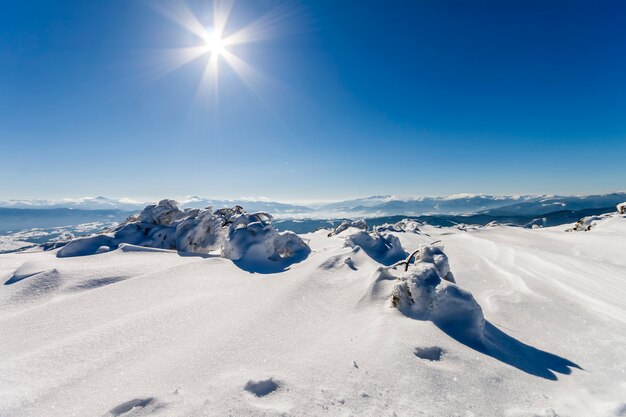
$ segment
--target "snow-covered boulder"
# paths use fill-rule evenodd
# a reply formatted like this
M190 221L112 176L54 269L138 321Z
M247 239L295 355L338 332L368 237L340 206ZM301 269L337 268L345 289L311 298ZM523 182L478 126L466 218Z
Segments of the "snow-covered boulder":
M137 222L159 225L169 226L176 220L178 220L186 216L185 212L178 208L178 203L174 200L163 199L156 205L150 205L144 208L137 218Z
M375 228L376 231L381 233L384 232L399 232L416 233L420 233L420 228L419 230L420 223L414 220L408 219L404 219L396 223L386 223Z
M343 220L333 231L329 233L328 237L337 235L351 228L355 228L360 230L367 231L368 227L367 223L363 218L358 220Z
M259 263L273 262L281 268L288 264L305 258L310 252L308 245L298 236L291 232L278 233L272 226L272 217L266 213L258 213L248 214L239 206L211 211L211 209L178 209L178 203L172 200L162 200L159 204L146 207L139 215L130 217L127 221L107 233L74 239L61 248L57 254L58 257L65 257L91 255L117 249L122 243L155 248L176 250L189 253L207 253L219 250L221 255L237 262L245 257L249 261ZM255 269L252 263L249 269Z
M581 231L589 231L595 226L602 221L607 219L614 218L622 216L626 213L626 202L616 205L616 212L608 213L603 214L584 217L577 221L572 228L566 230L566 232Z
M471 293L456 285L451 274L447 258L440 247L427 246L421 249L414 263L398 276L392 294L392 306L397 308L405 314L419 320L429 320L459 338L466 341L481 344L484 338L485 319L481 308L474 298Z
M222 247L222 256L235 261L245 261L245 263L258 265L272 263L276 266L280 263L296 262L305 258L310 252L310 248L299 236L292 232L277 232L271 224L272 218L268 213L258 213L248 214L244 213L234 216L229 228L227 236Z
M188 217L181 221L176 227L175 235L176 239L176 248L181 251L192 253L207 253L220 248L225 239L226 234L225 221L223 217L216 215L209 210L200 212L195 216Z
M415 256L415 262L430 263L434 264L435 267L440 276L445 280L454 283L455 281L454 277L450 269L449 263L447 255L443 251L442 246L430 245L428 246L423 246Z
M346 236L344 246L354 248L359 247L365 251L367 255L376 261L385 265L390 265L406 257L407 253L402 247L399 238L391 234L383 234L376 232L369 233L366 231L359 231Z

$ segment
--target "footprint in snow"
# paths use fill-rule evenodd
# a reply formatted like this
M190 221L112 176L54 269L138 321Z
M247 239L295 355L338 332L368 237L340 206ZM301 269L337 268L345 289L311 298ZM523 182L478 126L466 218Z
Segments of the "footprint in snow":
M104 417L116 417L120 416L125 417L148 415L164 407L165 405L159 402L153 397L147 397L145 398L136 398L120 404L109 411Z
M274 392L280 388L280 382L276 381L271 377L264 380L255 381L250 379L246 384L244 388L247 391L258 397L263 397L273 392Z
M427 360L432 361L439 361L445 351L442 348L435 346L431 347L419 347L415 349L414 353L418 358Z

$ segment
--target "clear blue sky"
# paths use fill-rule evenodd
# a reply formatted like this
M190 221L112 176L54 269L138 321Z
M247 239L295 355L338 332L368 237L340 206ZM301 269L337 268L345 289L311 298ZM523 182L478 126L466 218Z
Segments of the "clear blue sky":
M275 0L235 1L225 36L266 13L285 13L273 28L274 37L233 47L232 51L271 80L256 85L258 96L220 57L218 105L203 105L204 91L196 91L206 62L202 58L160 77L154 77L166 61L162 50L197 44L197 38L156 10L151 1L113 0L52 1L0 0L0 198L53 198L104 195L114 197L155 197L197 195L216 197L264 196L284 200L335 199L375 194L442 195L457 193L590 193L626 189L626 1L405 1L319 0L286 4ZM188 2L190 8L204 26L211 26L211 9L209 2Z

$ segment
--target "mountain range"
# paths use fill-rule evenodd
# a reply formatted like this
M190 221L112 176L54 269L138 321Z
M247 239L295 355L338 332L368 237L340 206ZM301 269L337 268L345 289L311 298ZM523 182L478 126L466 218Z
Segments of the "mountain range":
M626 200L626 191L606 194L575 196L551 195L532 195L510 196L461 194L444 197L401 197L386 195L332 202L323 202L308 204L286 203L261 199L213 199L195 196L178 199L182 207L199 208L210 206L217 208L241 205L249 211L266 211L278 217L309 218L372 217L400 215L414 216L429 215L459 215L482 214L503 216L510 215L539 215L557 211L608 208ZM114 210L126 212L138 211L152 202L140 201L124 198L115 199L100 196L75 199L49 200L18 200L0 201L0 207L16 209L63 209L98 210Z

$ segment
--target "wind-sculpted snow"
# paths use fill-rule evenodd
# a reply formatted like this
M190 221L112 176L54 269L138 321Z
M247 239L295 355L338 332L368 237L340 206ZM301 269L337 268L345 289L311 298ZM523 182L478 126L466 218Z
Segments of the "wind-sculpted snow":
M482 311L472 294L456 285L451 277L449 262L440 247L426 246L420 250L421 255L417 256L415 262L399 275L392 294L392 305L398 308L407 315L422 320L429 320L440 326L450 328L467 339L479 343L483 342L485 321Z
M454 283L447 258L440 247L424 246L416 254L414 263L410 265L411 257L393 266L397 268L405 264L405 270L396 276L396 282L391 295L392 306L397 308L406 315L417 320L431 321L441 330L458 341L478 351L531 374L553 380L557 379L555 373L570 374L572 368L581 368L576 364L566 359L525 344L501 331L485 319L482 308L471 293ZM381 273L395 275L393 267Z
M406 257L407 253L402 247L399 238L391 234L383 234L376 232L358 231L346 236L345 241L345 246L354 248L359 247L365 251L367 255L376 261L385 265L390 265Z
M624 348L626 340L626 261L623 256L626 220L621 214L600 222L587 233L564 233L565 226L537 229L501 226L468 230L422 224L419 232L369 232L351 227L330 238L327 229L301 235L274 232L272 219L264 213L245 213L242 209L185 211L171 207L153 208L104 234L68 244L76 250L90 242L92 257L59 258L56 250L34 249L0 256L0 415L13 417L116 416L284 415L311 416L453 416L573 416L614 417L624 415ZM164 247L190 245L194 251L210 251L209 256L185 256ZM405 261L384 266L390 253L402 254ZM152 248L126 243L130 241L151 243ZM266 272L281 272L272 276L257 276ZM578 372L574 361L587 370Z
M173 200L163 200L157 205L147 206L139 215L130 217L127 221L110 232L72 240L59 250L57 257L67 257L91 255L117 249L123 243L154 248L176 250L187 253L204 254L219 250L222 256L231 260L244 262L247 269L255 269L254 265L264 270L282 270L291 263L304 259L310 252L308 245L293 232L277 232L272 225L272 216L266 213L247 214L240 206L212 211L208 209L180 209L177 202Z

